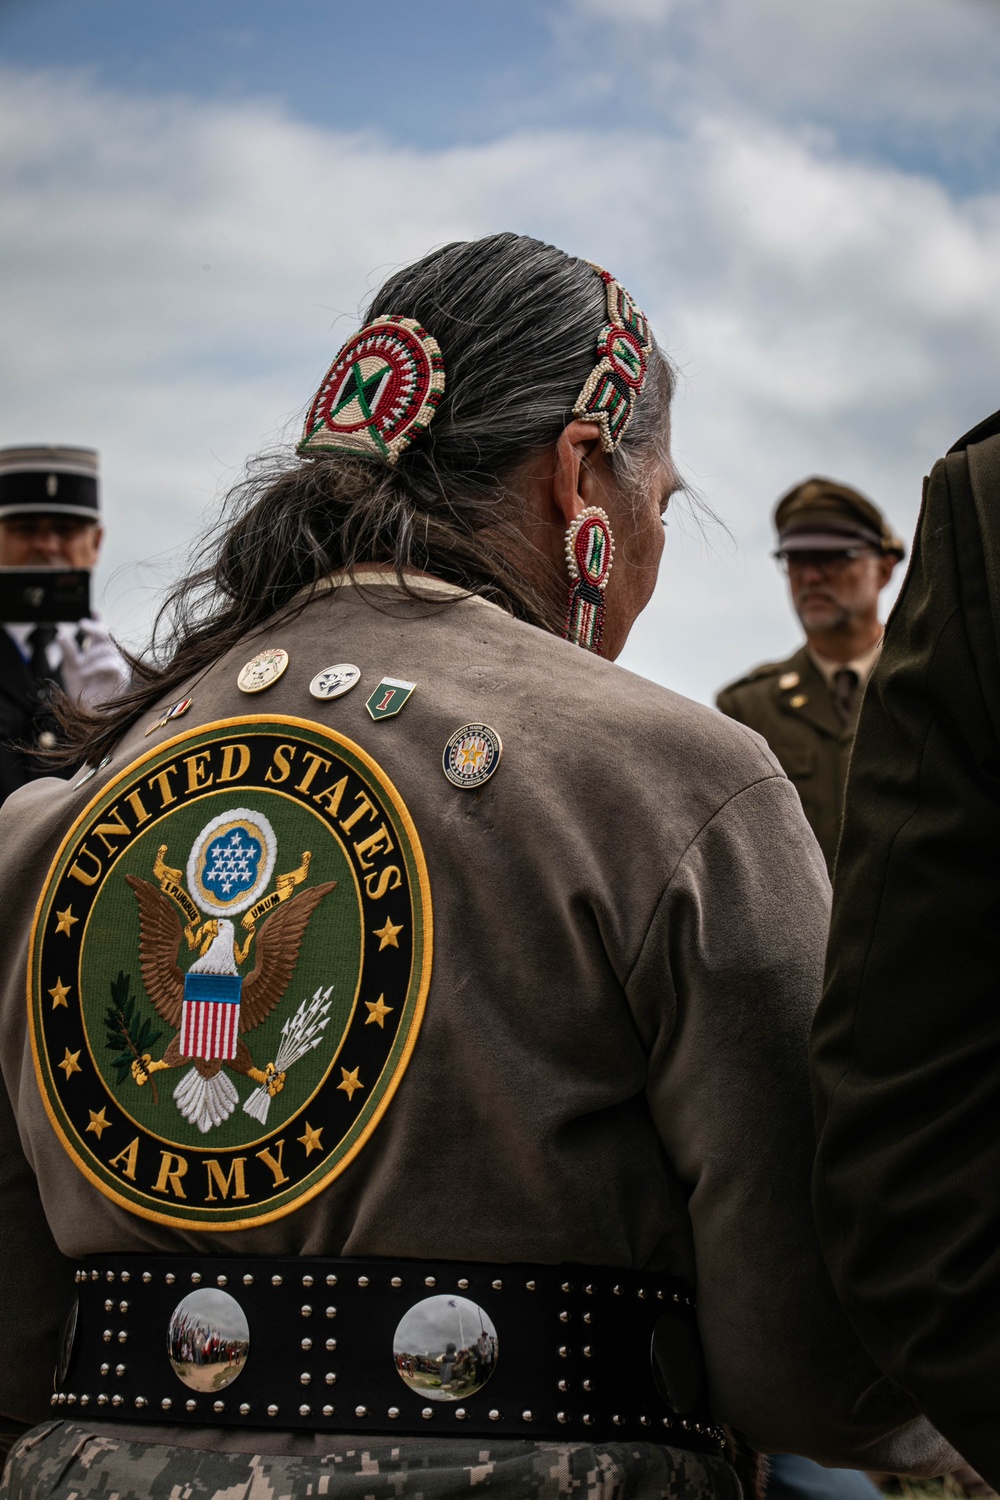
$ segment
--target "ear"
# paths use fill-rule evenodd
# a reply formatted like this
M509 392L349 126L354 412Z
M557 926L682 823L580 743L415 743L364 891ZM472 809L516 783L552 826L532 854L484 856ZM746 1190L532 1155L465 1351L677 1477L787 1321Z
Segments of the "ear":
M593 474L587 460L600 450L600 430L596 423L575 420L567 425L555 443L555 461L553 469L551 501L566 528L591 503L595 486Z

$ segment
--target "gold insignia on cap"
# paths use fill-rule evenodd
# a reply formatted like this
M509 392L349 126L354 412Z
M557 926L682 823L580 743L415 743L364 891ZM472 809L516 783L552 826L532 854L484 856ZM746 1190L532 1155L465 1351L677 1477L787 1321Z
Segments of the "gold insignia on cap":
M793 689L799 685L800 681L800 676L796 671L791 671L782 674L779 678L778 682L779 690L786 691Z
M805 706L808 701L807 695L800 693L794 696L789 700L790 706L797 709Z

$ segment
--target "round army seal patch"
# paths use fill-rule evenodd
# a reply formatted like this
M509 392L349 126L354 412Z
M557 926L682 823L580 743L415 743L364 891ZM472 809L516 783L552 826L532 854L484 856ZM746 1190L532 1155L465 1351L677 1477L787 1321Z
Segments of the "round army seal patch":
M274 715L229 719L177 737L127 767L83 812L53 862L35 915L28 978L33 1053L42 1095L54 1127L76 1164L106 1196L143 1217L187 1228L236 1229L277 1218L316 1194L356 1156L376 1127L409 1062L423 1012L432 964L432 917L428 878L417 832L395 788L368 754L347 738L312 722Z

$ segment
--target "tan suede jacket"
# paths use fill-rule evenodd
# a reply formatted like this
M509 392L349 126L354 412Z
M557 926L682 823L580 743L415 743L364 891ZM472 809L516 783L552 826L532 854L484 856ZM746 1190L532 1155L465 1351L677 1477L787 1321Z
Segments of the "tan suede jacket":
M0 1183L6 1226L0 1241L0 1409L22 1422L46 1417L55 1331L65 1306L65 1257L123 1251L443 1257L664 1268L696 1283L713 1410L756 1445L879 1470L940 1472L958 1460L869 1359L839 1308L817 1248L808 1199L813 1140L806 1062L807 1037L821 982L830 893L824 863L792 787L761 739L738 724L471 598L410 603L385 586L324 591L295 618L249 639L188 688L194 703L185 717L145 737L153 713L132 729L99 773L80 788L49 778L16 792L0 813L3 968L0 980ZM404 799L423 844L434 905L434 961L425 1017L409 1067L379 1126L343 1174L296 1211L256 1229L205 1235L148 1222L107 1199L73 1164L43 1110L29 1044L24 993L29 930L47 870L69 825L106 781L161 739L257 708L335 726L377 760ZM498 772L477 794L454 788L441 772L442 749L455 728L475 720L493 726L505 746ZM289 651L289 670L257 700L237 690L238 669L266 644ZM308 695L310 678L331 662L356 662L363 682L347 695L322 704ZM374 723L364 707L369 691L385 674L417 685L400 715ZM252 1435L131 1428L155 1440L243 1448Z

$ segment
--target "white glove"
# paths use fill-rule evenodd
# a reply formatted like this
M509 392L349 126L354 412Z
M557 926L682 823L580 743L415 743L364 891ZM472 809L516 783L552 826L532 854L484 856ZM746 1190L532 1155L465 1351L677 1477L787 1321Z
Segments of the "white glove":
M91 618L82 620L76 626L59 630L58 640L63 652L62 675L67 695L83 707L91 708L114 697L130 682L130 671L102 621Z

